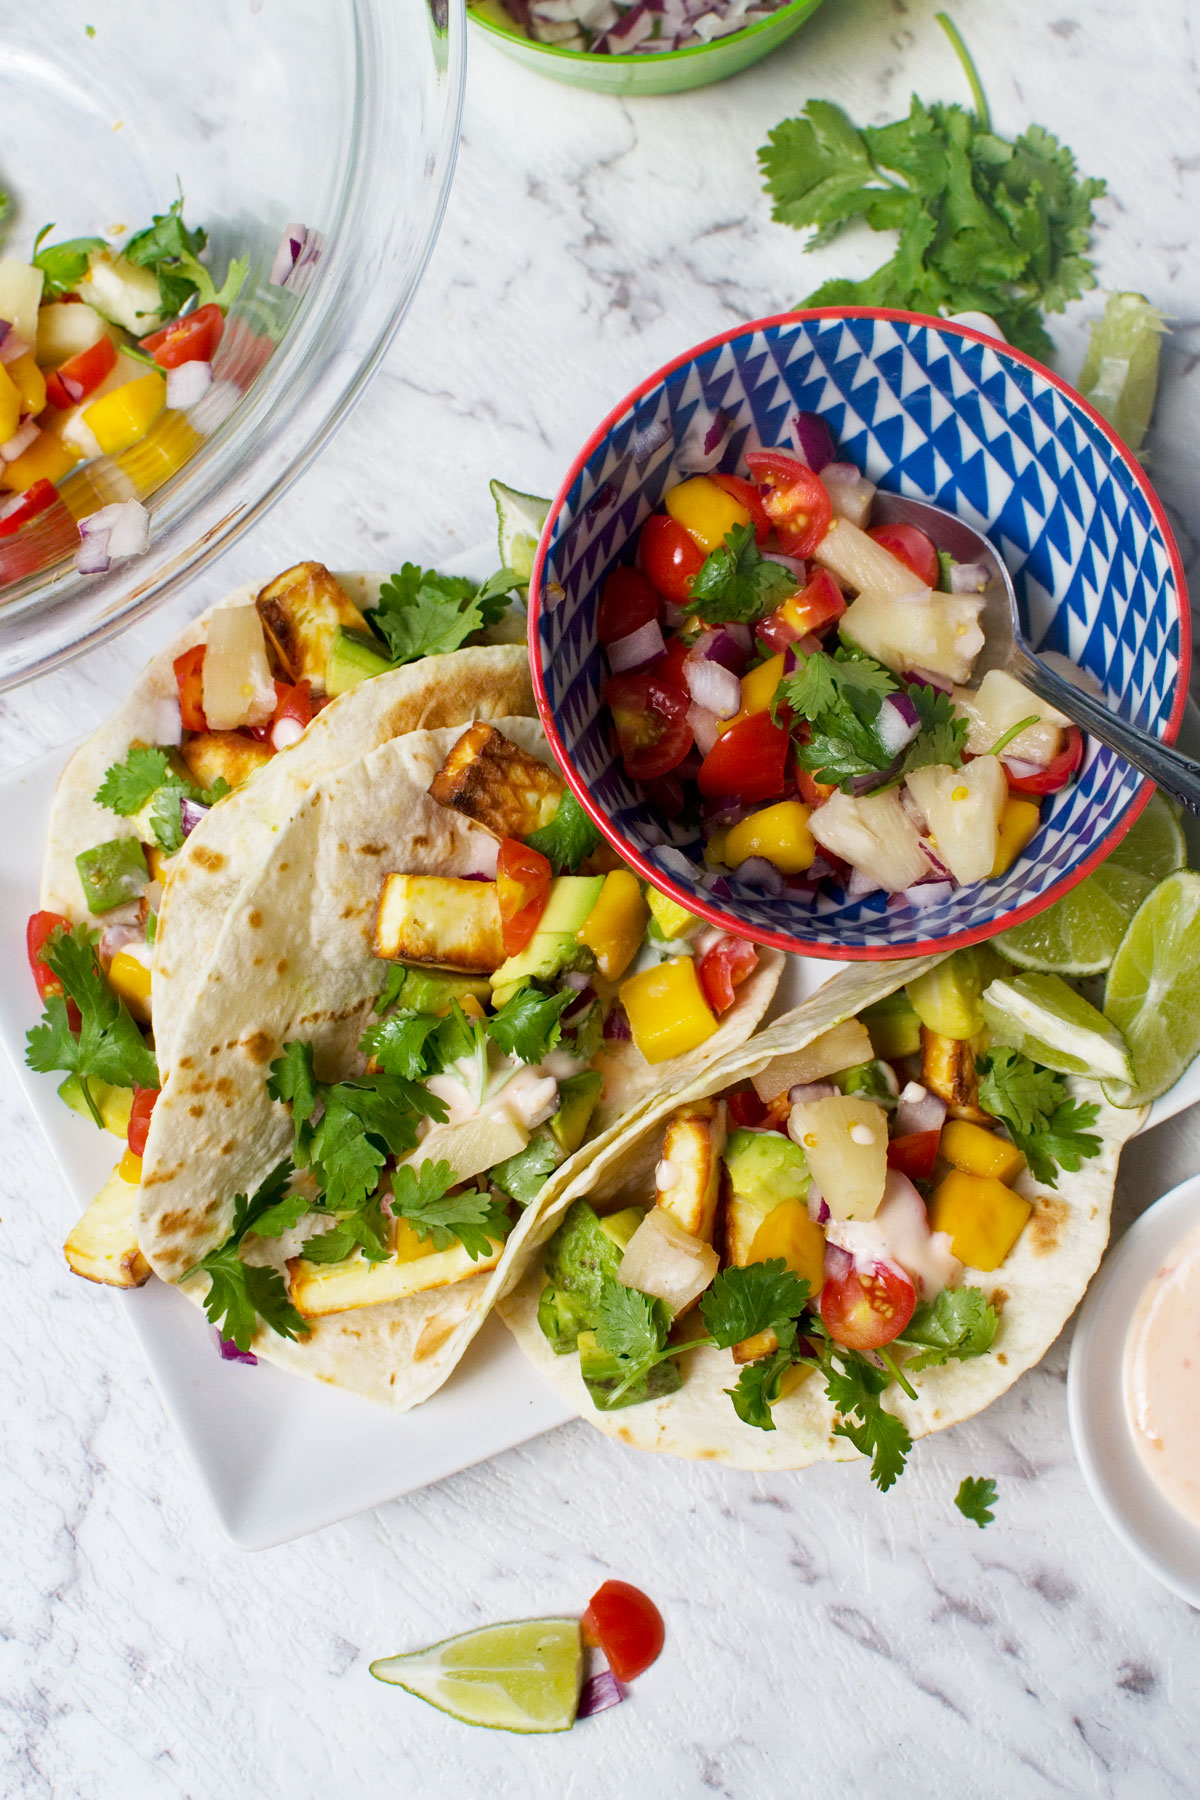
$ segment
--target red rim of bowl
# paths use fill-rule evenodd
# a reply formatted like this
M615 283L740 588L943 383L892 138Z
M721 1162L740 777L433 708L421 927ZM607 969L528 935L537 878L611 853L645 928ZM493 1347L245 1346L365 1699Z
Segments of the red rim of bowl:
M543 568L553 528L573 485L599 445L636 403L679 368L709 351L751 333L815 319L881 319L930 327L986 346L1035 371L1085 414L1108 440L1144 495L1167 550L1177 592L1180 644L1176 694L1162 742L1174 744L1180 728L1187 697L1191 660L1191 630L1183 565L1163 506L1140 466L1108 422L1069 383L1028 354L966 326L897 309L846 306L791 311L755 320L715 335L680 354L644 380L608 413L573 461L548 513L531 572L528 642L536 703L551 747L571 790L605 839L646 880L686 909L721 929L783 951L832 961L888 961L968 947L1035 917L1075 887L1115 849L1149 802L1155 784L1146 776L1121 817L1079 868L1060 878L1046 893L992 924L897 946L836 946L808 942L796 934L754 929L663 873L617 830L584 785L564 746L546 693L538 629Z

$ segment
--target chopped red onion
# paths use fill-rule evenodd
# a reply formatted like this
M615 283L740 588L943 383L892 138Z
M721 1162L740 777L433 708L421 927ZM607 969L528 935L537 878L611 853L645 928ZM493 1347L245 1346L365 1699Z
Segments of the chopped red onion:
M0 340L0 364L10 364L22 357L32 353L32 348L16 331L12 326L8 326L4 335Z
M931 880L948 881L951 886L956 885L951 872L930 838L923 832L921 838L921 847L931 866L931 873L923 882L912 884L915 886L924 885Z
M577 1024L594 1003L597 997L594 989L585 977L585 987L578 991L575 997L561 1015L563 1024L567 1026Z
M607 645L607 655L611 670L615 674L641 669L664 653L666 647L662 632L657 619L651 619L634 631Z
M754 642L750 627L734 622L703 632L693 648L693 654L719 663L736 674L742 673L753 651Z
M835 461L836 451L831 430L825 418L818 414L810 412L801 412L794 416L793 427L801 458L812 470L818 474Z
M669 440L672 434L672 426L668 419L657 419L645 427L635 431L630 442L630 453L636 465L644 463L664 444Z
M769 897L778 897L784 893L784 881L781 871L767 858L760 856L752 856L743 860L734 872L736 879L746 885L760 890Z
M133 944L142 944L145 940L145 927L140 923L126 922L128 923L108 924L102 932L98 948L102 964L107 965L117 953Z
M953 685L944 675L917 667L902 672L901 680L909 684L928 687L939 693L953 695Z
M901 1092L895 1118L896 1135L901 1136L941 1129L948 1109L945 1100L916 1082L910 1081Z
M687 712L687 723L691 727L695 744L702 756L707 756L715 745L720 735L719 727L720 721L717 714L693 701Z
M840 1092L834 1084L826 1081L815 1081L796 1084L787 1092L790 1105L797 1105L835 1096Z
M180 815L183 834L185 838L198 826L211 809L189 797L183 797L180 803Z
M273 749L277 752L282 752L297 742L304 734L305 726L295 717L288 716L279 719L273 726L270 735L270 741Z
M0 459L7 463L14 461L26 451L40 435L40 430L33 418L27 418L14 435L0 446Z
M937 905L950 898L954 890L952 882L943 881L926 881L912 886L901 894L892 896L892 900L898 903L910 903L919 910L925 910Z
M678 447L677 464L680 469L695 473L709 472L719 463L732 424L721 408L711 414L702 408L697 410ZM644 47L659 54L668 47L668 32L664 31ZM661 19L664 0L649 0L651 11Z
M968 593L976 594L985 591L992 572L983 563L961 563L953 562L950 568L950 591L955 594Z
M95 532L84 536L75 555L74 564L77 571L83 573L106 573L110 566L107 532ZM81 522L81 530L86 521Z
M201 435L209 435L217 429L232 412L241 398L242 390L233 380L221 379L214 381L197 404L189 410L188 423Z
M269 282L299 296L306 291L311 282L324 247L324 235L295 222L286 226L271 267Z
M837 1245L827 1241L824 1256L824 1280L842 1281L849 1275L854 1266L854 1259L850 1252Z
M701 656L689 656L683 663L684 680L690 694L697 706L714 713L719 720L731 720L741 709L741 684L737 676L720 662Z
M900 790L900 801L903 809L914 825L922 838L927 838L929 831L929 827L927 818L905 783Z
M862 898L880 889L880 882L855 866L852 866L848 880L845 885L845 892L850 899Z
M762 556L763 560L772 562L780 566L790 573L796 581L798 589L805 584L807 577L807 566L804 560L778 552L763 551Z
M899 762L898 757L887 770L875 771L852 778L851 789L854 797L860 797L871 792L882 784L892 779L896 774Z
M196 360L187 362L168 371L166 383L166 407L176 410L186 411L199 402L212 383L212 362Z
M875 485L866 479L855 465L849 463L831 462L822 469L821 478L830 496L834 517L846 520L862 528L867 524L876 490Z
M614 1002L605 1016L603 1031L604 1040L608 1042L623 1042L631 1040L632 1035L628 1016L620 1002Z
M253 1353L240 1350L233 1341L223 1337L218 1329L214 1327L213 1335L218 1345L221 1360L238 1362L256 1366L258 1359Z
M154 741L157 746L176 747L182 743L182 724L180 702L177 694L157 696L154 703Z
M885 751L895 758L918 736L920 729L920 719L913 701L905 691L888 694L881 705L875 721L877 734Z
M107 507L101 510L110 514L109 537L109 553L113 560L125 559L143 553L149 545L149 512L139 501L131 499L117 504L111 509Z
M576 1714L576 1718L586 1718L621 1703L626 1697L620 1684L609 1668L592 1675L583 1685Z
M589 976L584 971L568 971L563 978L563 984L577 993L584 993L591 985Z
M1001 759L1008 772L1017 779L1024 780L1033 778L1045 773L1044 767L1039 764L1022 759L1006 757Z
M705 454L710 454L722 444L729 431L730 423L723 409L718 409L714 416L704 439L703 446Z
M824 1225L831 1216L829 1207L816 1183L812 1180L806 1199L806 1203L810 1218L815 1223Z
M664 601L662 608L664 621L669 629L678 630L693 622L690 616L683 607L669 601Z

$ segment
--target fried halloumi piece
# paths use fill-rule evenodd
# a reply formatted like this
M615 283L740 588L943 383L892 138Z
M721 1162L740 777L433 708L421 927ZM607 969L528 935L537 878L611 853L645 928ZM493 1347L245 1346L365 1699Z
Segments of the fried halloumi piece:
M496 884L454 877L420 876L392 873L385 877L376 919L375 950L379 957L431 964L462 971L492 973L505 959Z
M140 1287L149 1280L151 1268L139 1249L134 1226L133 1209L138 1184L122 1180L119 1165L71 1230L64 1245L65 1258L73 1272L93 1282L124 1288Z
M318 692L324 692L327 663L333 639L339 627L365 632L370 630L366 618L326 568L319 562L304 562L282 573L258 593L256 603L277 675L292 683L308 678Z
M977 1122L988 1122L988 1116L978 1107L978 1079L975 1066L975 1049L972 1041L948 1037L922 1026L922 1083L946 1102L952 1116Z
M429 1239L422 1244L406 1221L397 1222L397 1252L386 1262L369 1263L358 1254L337 1263L321 1264L298 1258L288 1261L290 1299L304 1317L318 1317L369 1306L450 1285L497 1266L503 1250L503 1242L494 1240L491 1252L473 1261L461 1243L438 1253Z
M436 802L456 810L500 839L510 837L522 840L554 819L565 785L557 772L509 740L491 724L481 721L472 724L457 741L427 791Z
M672 1115L664 1134L662 1154L656 1173L656 1206L664 1210L682 1230L711 1244L713 1238L722 1169L721 1154L726 1138L724 1106L712 1099L685 1104Z
M233 790L239 788L261 767L271 760L273 753L269 743L256 740L235 731L200 732L186 737L180 749L180 754L194 780L203 788L211 787L222 776Z

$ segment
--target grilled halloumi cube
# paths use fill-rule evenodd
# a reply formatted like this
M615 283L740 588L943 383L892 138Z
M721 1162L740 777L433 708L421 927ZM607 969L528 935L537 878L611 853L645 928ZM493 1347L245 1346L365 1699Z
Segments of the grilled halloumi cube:
M140 1287L149 1280L151 1269L139 1249L134 1227L133 1207L139 1186L121 1179L119 1164L72 1229L63 1247L66 1259L73 1272L93 1282L124 1288Z
M198 785L205 788L211 787L222 776L233 790L239 788L261 767L271 760L273 752L269 743L256 740L237 731L215 731L197 733L186 738L181 747L180 754L189 772Z
M317 692L324 692L326 668L333 639L339 627L366 632L369 628L366 618L326 568L318 562L304 562L284 572L260 591L256 603L278 676L292 683L309 678Z
M722 1168L721 1155L726 1135L724 1106L712 1099L687 1104L673 1114L665 1130L661 1158L656 1171L656 1206L666 1211L679 1227L691 1235L710 1243L713 1237Z
M983 1122L989 1118L978 1106L978 1079L975 1066L975 1049L972 1040L947 1037L922 1025L922 1083L946 1102L953 1117Z
M397 1221L397 1251L387 1262L369 1263L359 1253L338 1263L318 1264L297 1257L287 1263L291 1301L304 1317L318 1317L386 1302L455 1283L497 1266L503 1250L503 1242L494 1242L492 1252L473 1261L461 1243L437 1252L430 1239L422 1244L406 1221Z
M482 721L472 724L457 741L428 790L434 801L458 811L499 838L523 839L553 820L565 787L557 772L510 741L490 724Z
M505 960L496 884L454 877L420 876L391 873L385 878L376 919L375 948L377 956L430 964L470 972L494 972Z

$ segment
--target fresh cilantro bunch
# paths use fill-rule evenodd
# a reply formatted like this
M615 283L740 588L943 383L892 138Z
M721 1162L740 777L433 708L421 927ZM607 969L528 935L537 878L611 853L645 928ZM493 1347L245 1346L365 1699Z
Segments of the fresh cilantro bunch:
M857 781L876 774L889 776L872 791L900 782L913 770L933 764L961 765L967 741L968 725L956 713L951 696L914 682L902 686L919 715L920 730L899 761L882 743L877 725L884 700L902 687L886 668L856 650L840 647L833 652L797 653L797 668L779 684L775 704L787 704L795 718L810 722L811 730L797 752L799 762L820 780L851 794Z
M757 548L752 524L733 525L722 544L708 555L693 580L690 596L682 608L706 624L753 623L795 591L795 581L782 566L763 557Z
M894 255L864 281L827 281L800 303L805 306L858 304L895 307L936 316L976 309L992 315L1010 342L1047 362L1054 353L1042 312L1057 312L1095 285L1094 266L1086 254L1103 181L1078 177L1072 152L1036 124L1011 142L994 133L978 75L954 26L938 14L965 68L976 110L913 98L908 117L880 127L857 128L831 101L809 101L801 115L778 126L757 154L776 220L812 232L805 249L826 245L855 219L898 236Z
M549 823L531 834L524 842L547 858L555 875L566 871L575 872L585 858L593 853L600 844L600 835L570 789L564 788L557 810Z
M1009 1047L995 1047L976 1060L979 1077L979 1103L986 1112L1003 1121L1013 1141L1022 1152L1035 1180L1052 1187L1057 1186L1057 1170L1078 1171L1083 1161L1101 1154L1102 1140L1088 1129L1097 1121L1098 1105L1076 1101L1068 1093L1064 1076L1034 1064L1028 1057Z
M182 823L181 804L185 797L205 806L211 806L232 791L224 777L218 777L209 789L200 787L173 765L169 753L161 748L134 745L123 762L111 765L94 797L97 803L122 817L134 816L150 804L149 824L158 845L167 854L173 854L182 847L185 835Z
M78 1076L85 1101L98 1127L104 1125L88 1084L92 1078L120 1087L159 1088L160 1081L155 1057L123 1002L109 986L101 969L95 945L85 925L69 931L61 927L49 937L40 957L60 980L64 993L47 998L42 1023L27 1032L26 1064L37 1072L66 1071ZM78 1033L72 1031L69 1020L68 999L77 1007L80 1019Z
M239 1350L248 1351L260 1319L279 1335L292 1340L309 1334L310 1328L290 1302L283 1279L276 1269L244 1263L238 1249L250 1231L261 1237L276 1237L297 1224L309 1206L303 1194L287 1192L293 1170L290 1162L284 1161L267 1177L252 1197L235 1195L233 1229L225 1242L194 1265L183 1279L200 1272L209 1275L210 1286L203 1303L206 1314L225 1340L233 1342Z
M509 598L519 579L511 569L502 569L481 585L466 577L446 575L408 562L383 585L377 606L369 618L375 630L386 643L396 665L458 649L471 634L498 622L509 606Z

